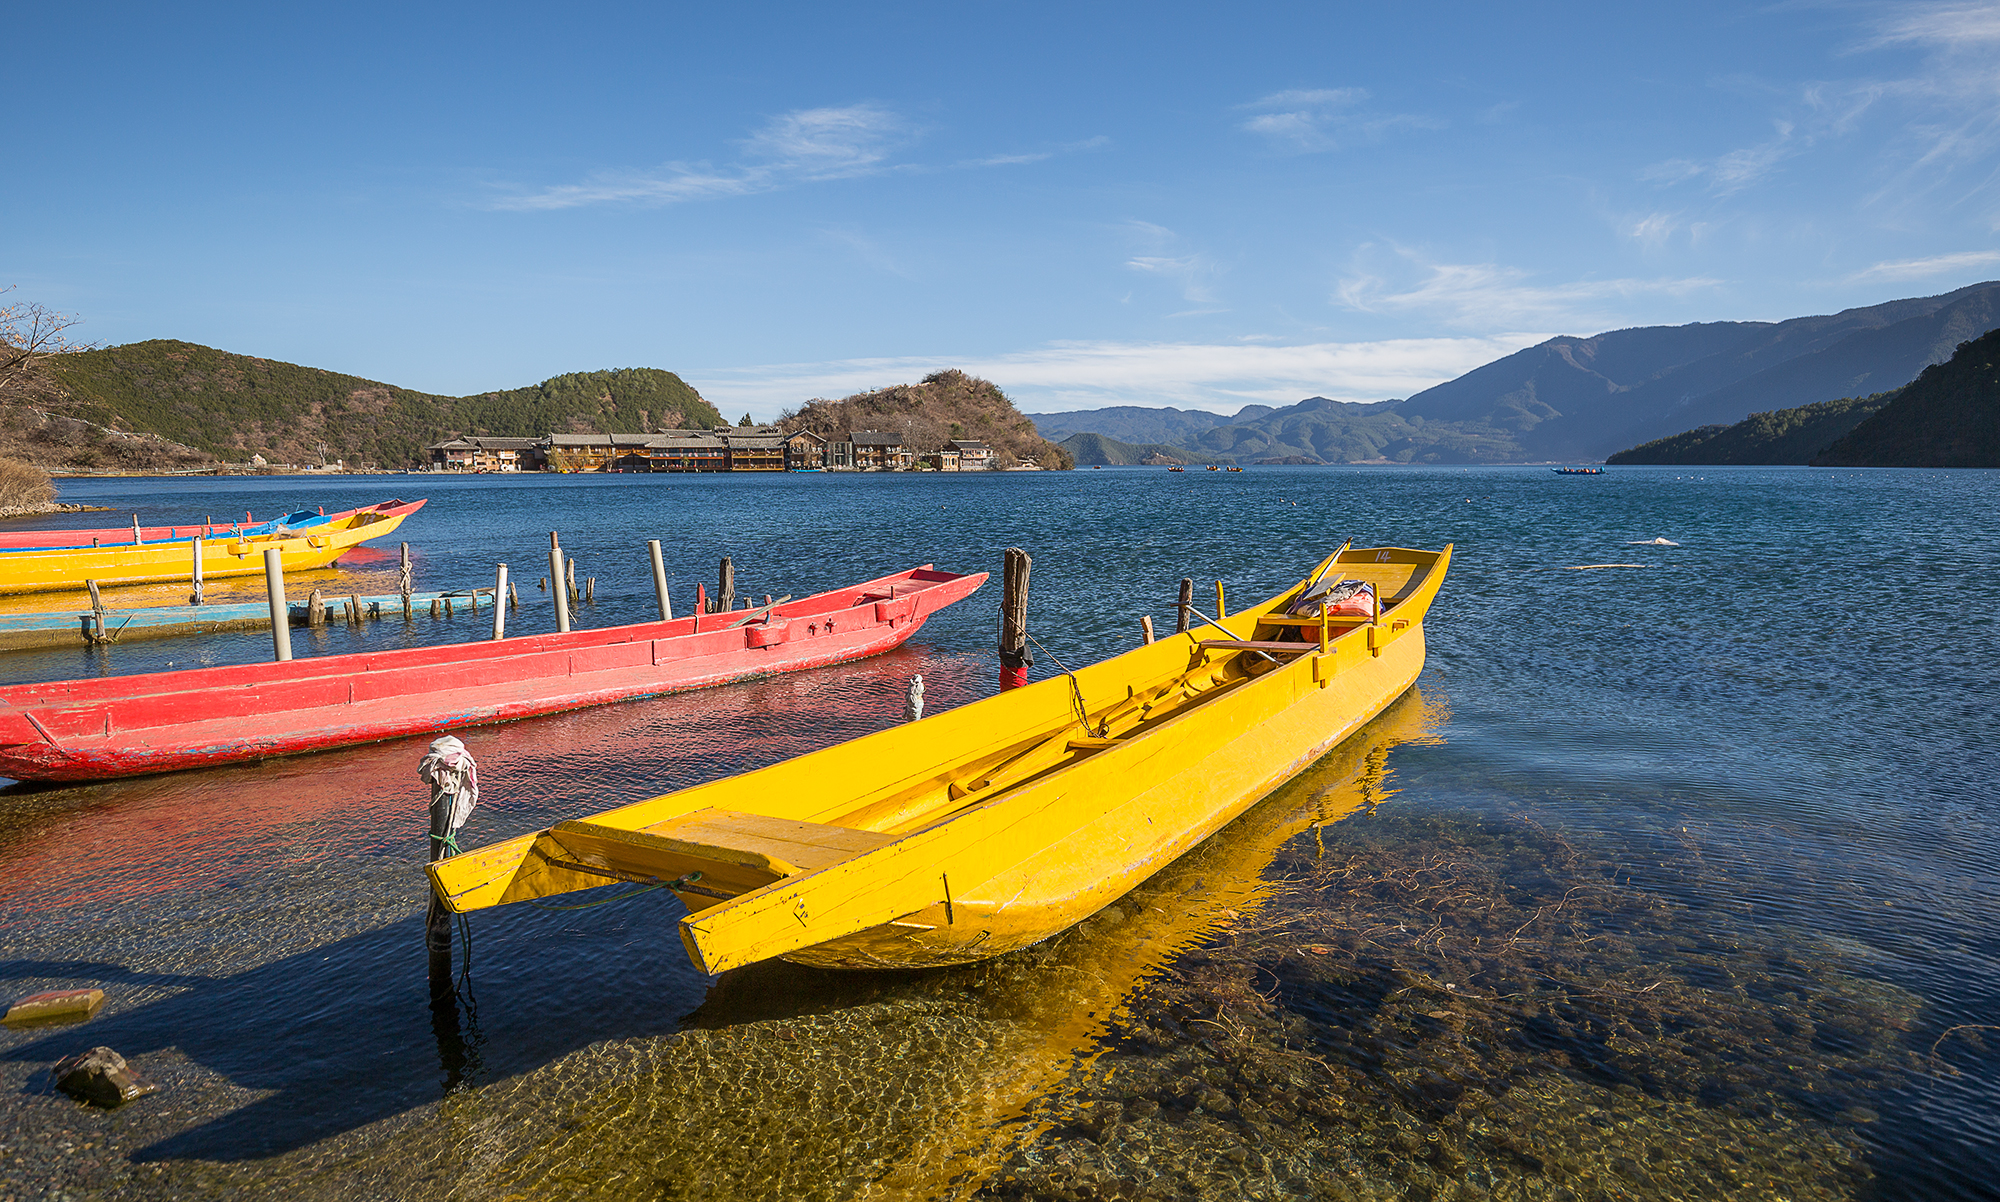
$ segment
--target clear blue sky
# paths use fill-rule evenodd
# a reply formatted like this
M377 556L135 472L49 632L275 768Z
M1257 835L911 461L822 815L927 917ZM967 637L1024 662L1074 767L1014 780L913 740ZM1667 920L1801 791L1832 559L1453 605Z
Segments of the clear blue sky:
M563 371L649 365L679 371L733 417L963 366L995 379L1029 411L1125 403L1233 409L1247 402L1399 397L1551 334L1713 319L1774 319L1944 291L2000 273L2000 6L1920 4L1356 5L183 5L108 6L82 0L9 23L13 119L0 173L0 286L87 319L80 333L103 344L167 336L453 394L526 384Z

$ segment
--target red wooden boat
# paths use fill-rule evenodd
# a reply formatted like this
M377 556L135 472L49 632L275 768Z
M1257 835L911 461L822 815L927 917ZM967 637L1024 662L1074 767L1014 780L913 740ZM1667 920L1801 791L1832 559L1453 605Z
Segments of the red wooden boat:
M0 776L37 781L77 781L162 772L444 731L845 662L890 650L907 640L931 614L973 593L987 577L941 572L927 566L761 610L709 614L612 628L482 642L140 675L0 687Z

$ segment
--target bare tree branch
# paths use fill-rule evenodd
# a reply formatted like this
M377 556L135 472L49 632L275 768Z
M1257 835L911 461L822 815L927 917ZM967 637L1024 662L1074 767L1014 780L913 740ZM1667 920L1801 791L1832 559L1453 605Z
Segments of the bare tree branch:
M64 333L82 322L80 317L51 310L35 302L17 302L0 307L0 401L20 400L44 394L53 387L41 367L51 357L95 348L93 343L71 341ZM0 296L14 290L10 287L0 290Z

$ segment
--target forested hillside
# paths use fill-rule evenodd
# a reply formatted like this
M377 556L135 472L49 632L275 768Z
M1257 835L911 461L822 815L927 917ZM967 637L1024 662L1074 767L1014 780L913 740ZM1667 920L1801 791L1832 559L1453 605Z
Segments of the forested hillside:
M1818 466L1931 467L2000 467L2000 329L1961 344L1948 362L1927 369L1892 400L1811 462Z
M1804 465L1897 396L1893 390L1864 397L1847 398L1763 413L1756 413L1733 425L1711 425L1653 441L1608 457L1607 464L1644 465Z
M938 451L951 439L980 440L995 449L998 466L1006 467L1031 458L1045 468L1070 468L1074 462L1069 452L1039 435L1032 420L1022 414L995 384L954 369L928 375L918 384L893 386L836 400L816 399L781 415L779 425L788 432L806 429L833 439L845 438L852 431L902 432L906 444L921 455Z
M673 372L642 368L568 374L523 388L458 397L427 394L372 380L175 341L155 340L62 356L51 371L59 394L42 404L48 410L113 430L154 434L234 462L260 454L273 463L315 463L334 460L395 469L421 462L425 444L461 434L537 437L554 432L627 431L722 425L721 415Z

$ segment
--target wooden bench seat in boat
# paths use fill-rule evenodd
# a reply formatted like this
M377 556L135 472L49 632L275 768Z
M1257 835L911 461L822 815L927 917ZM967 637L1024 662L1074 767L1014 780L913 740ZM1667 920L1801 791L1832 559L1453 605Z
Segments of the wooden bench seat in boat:
M560 822L544 836L564 850L573 864L617 878L673 880L697 872L704 890L734 895L752 891L777 880L822 868L894 841L897 835L744 812L705 808L635 830L582 821Z
M1317 643L1309 642L1264 640L1228 640L1199 640L1199 645L1204 648L1227 650L1244 650L1291 654L1303 654L1309 651L1315 652L1319 650Z

